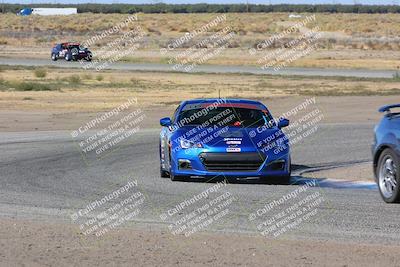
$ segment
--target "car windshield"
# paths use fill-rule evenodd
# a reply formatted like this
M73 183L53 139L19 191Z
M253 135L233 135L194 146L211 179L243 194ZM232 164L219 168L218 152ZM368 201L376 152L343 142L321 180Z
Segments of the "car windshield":
M180 126L189 125L216 125L220 127L227 126L254 127L262 126L266 124L273 119L267 110L253 109L249 108L227 107L217 107L212 109L200 108L191 109L187 110L183 110L178 117L177 122Z

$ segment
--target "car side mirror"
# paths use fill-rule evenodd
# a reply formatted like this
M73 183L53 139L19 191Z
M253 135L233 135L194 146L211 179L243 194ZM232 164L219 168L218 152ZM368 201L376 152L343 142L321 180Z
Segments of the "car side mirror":
M279 129L286 127L289 125L289 120L285 118L282 118L278 123L278 125L277 125Z
M172 125L172 122L170 118L169 117L165 117L165 118L160 119L160 124L161 126L165 126L167 127Z

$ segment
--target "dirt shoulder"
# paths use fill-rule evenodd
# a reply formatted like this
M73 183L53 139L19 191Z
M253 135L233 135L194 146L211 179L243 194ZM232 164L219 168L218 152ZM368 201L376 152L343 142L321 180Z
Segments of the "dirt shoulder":
M142 128L158 128L159 118L170 116L181 101L196 98L213 98L217 97L254 99L264 102L274 115L278 116L296 107L306 100L315 97L316 104L324 114L324 123L369 123L378 121L381 115L376 111L380 106L400 101L400 80L392 79L365 79L330 77L297 77L226 74L195 74L115 71L91 72L69 69L42 69L42 73L32 69L8 67L0 70L0 131L23 131L68 130L75 129L100 114L111 110L133 98L137 99L137 104L146 114L147 118Z
M0 103L5 103L9 108L0 108L0 131L6 132L15 131L37 131L60 130L73 130L78 128L82 125L103 113L112 109L120 104L125 102L129 97L136 97L136 94L130 94L123 95L112 93L102 92L104 93L96 92L88 93L83 97L79 95L69 94L65 94L57 98L52 94L46 94L46 92L36 92L38 96L34 97L38 103L54 102L53 108L44 108L41 110L36 106L28 106L23 99L24 92L16 92L9 99L6 97L0 99ZM315 105L323 112L324 116L322 123L348 123L350 128L352 123L377 123L382 115L376 111L382 105L398 101L400 97L394 96L317 96ZM146 105L141 105L143 99L138 96L138 107L141 108L146 115L146 120L142 123L142 128L159 128L159 119L163 117L171 116L178 103L174 103L156 106ZM275 116L285 113L310 98L309 96L285 96L287 97L255 98L265 103ZM69 103L74 106L83 105L83 101L87 101L88 105L93 105L93 111L87 110L74 110L56 109L58 102Z
M121 229L110 232L99 239L94 236L90 237L84 237L76 226L68 224L29 221L12 219L1 219L0 238L0 264L4 266L16 265L21 266L130 266L203 266L207 265L218 266L222 265L231 266L303 266L307 265L324 266L394 266L399 260L398 253L400 246L391 246L341 243L321 241L305 241L275 240L267 239L261 236L251 236L239 234L215 234L201 233L190 237L174 236L167 232L158 230Z

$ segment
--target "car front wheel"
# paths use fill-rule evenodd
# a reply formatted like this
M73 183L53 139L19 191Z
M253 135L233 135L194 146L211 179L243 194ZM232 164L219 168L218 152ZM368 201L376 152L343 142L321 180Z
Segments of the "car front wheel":
M184 181L189 178L186 176L179 176L175 175L171 172L170 171L169 176L172 182L173 181Z
M291 180L291 176L290 175L287 175L283 176L267 176L261 177L261 182L268 184L279 185L289 185Z
M380 193L384 201L388 203L400 203L399 176L399 160L397 156L393 150L389 149L385 149L382 153L379 158L377 169L377 181Z
M291 157L289 157L288 162L288 172L287 174L282 176L268 177L262 177L261 180L266 183L272 184L283 185L287 185L291 184L291 173L292 169L291 162Z
M57 57L55 53L52 53L51 58L54 62L55 61L57 60Z
M65 56L65 60L70 61L72 60L72 57L70 53L67 53Z
M162 169L161 165L160 167L160 176L163 178L169 178L170 176L168 172Z

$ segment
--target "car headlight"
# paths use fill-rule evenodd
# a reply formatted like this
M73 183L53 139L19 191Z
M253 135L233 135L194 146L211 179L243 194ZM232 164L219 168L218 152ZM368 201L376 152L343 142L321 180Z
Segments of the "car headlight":
M184 139L180 139L180 145L183 149L194 148L200 148L203 146L200 144L196 144L195 142L188 140Z

